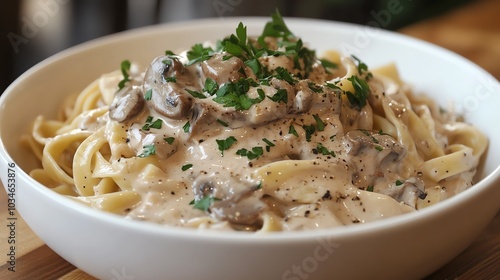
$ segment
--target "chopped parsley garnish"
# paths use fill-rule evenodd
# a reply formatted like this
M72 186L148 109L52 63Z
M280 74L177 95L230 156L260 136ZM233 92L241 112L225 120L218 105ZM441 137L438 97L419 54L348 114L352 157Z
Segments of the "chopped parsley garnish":
M292 125L294 124L290 124L289 128L289 132L288 133L293 135L297 137L299 137L299 136L294 126Z
M366 80L368 80L373 76L371 72L369 72L368 67L365 63L360 60L360 59L353 55L350 56L357 62L357 68L358 72L360 75L364 75L366 72L366 77L365 75Z
M216 139L217 145L218 143L218 148L221 152L222 156L224 155L224 151L229 149L233 144L237 142L237 139L233 136L231 136L223 140Z
M186 164L182 166L181 169L183 171L185 171L189 169L194 165L192 164Z
M373 192L374 191L374 187L375 186L371 185L367 187L366 190L366 191Z
M338 68L338 65L337 64L325 59L320 59L320 61L323 67L328 68L336 68L334 69Z
M383 132L383 131L381 128L378 132L379 135L390 135L390 134Z
M305 76L300 78L307 78L312 70L313 64L315 63L316 59L315 51L311 50L307 49L309 48L304 47L301 39L299 39L296 44L295 49L296 54L294 57L294 68L302 70L301 63L300 65L299 59L302 59L303 64L305 72Z
M193 200L188 204L193 205L193 206L196 210L197 209L204 211L207 211L214 202L220 200L220 199L210 196L206 196L199 200Z
M294 34L290 31L278 10L276 10L271 16L273 21L267 22L261 35L258 39L260 45L265 46L265 42L264 41L265 37L269 37L282 38L287 40L290 38L295 38Z
M188 120L183 126L182 128L185 133L188 133L190 130L190 123Z
M383 147L377 145L376 147L375 145L375 149L379 151L382 151L383 149Z
M404 183L402 181L398 180L396 180L395 185L398 186L402 185Z
M185 88L186 91L191 95L196 98L203 99L204 99L207 97L201 93L197 91L192 90Z
M342 89L338 86L336 84L328 83L329 82L325 83L325 86L332 89L336 91L342 91Z
M129 73L131 65L131 64L129 60L125 60L121 62L121 71L123 78L118 84L118 87L120 91L130 79Z
M241 156L245 156L250 160L256 159L262 155L263 153L263 148L258 146L259 147L253 147L251 151L248 150L244 148L240 149L236 152L236 154Z
M334 151L327 150L329 149L325 147L320 143L318 143L316 148L318 152L322 154L323 155L330 155L334 157L336 157L336 155Z
M148 101L151 100L153 92L153 90L152 89L148 89L145 94L144 97L144 99Z
M205 91L211 95L214 95L217 91L219 89L218 85L215 80L212 79L207 77L205 81L204 87L204 91Z
M189 61L186 65L191 65L195 63L204 61L210 59L214 53L213 49L209 47L205 47L204 48L202 44L196 44L192 46L192 47L186 54Z
M158 120L153 121L153 117L152 116L148 116L146 120L146 122L142 128L142 130L149 131L151 128L160 129L162 126L163 121L160 119L156 119Z
M289 71L282 67L278 67L275 69L276 73L275 77L281 80L283 80L287 82L292 85L296 82L294 80L292 76L292 75Z
M166 56L176 56L176 54L170 50L166 50L165 53Z
M141 157L146 157L152 155L154 155L156 152L156 148L154 144L151 144L143 146L143 152L137 156Z
M370 132L364 129L358 129L365 134L367 136L371 137L372 141L377 144L379 143L379 140L373 136Z
M259 98L250 98L247 94L248 90L252 87L257 87L258 85L255 81L250 78L245 79L241 78L239 81L225 84L216 91L216 96L213 100L218 103L223 105L225 107L235 107L236 110L247 110L253 105L261 102L265 97L264 91L258 91Z
M359 110L364 107L367 103L367 99L369 95L370 91L370 89L366 81L362 79L355 75L354 75L349 78L347 78L352 84L355 91L354 93L348 91L347 90L346 95L351 105L355 108Z
M313 92L318 93L322 93L323 91L322 87L321 87L315 83L313 82L308 82L308 86Z
M326 125L320 118L317 114L314 114L313 116L316 122L317 127L318 131L323 131Z
M215 120L220 124L225 127L228 127L230 125L228 123L223 121L219 119Z
M277 103L282 102L286 104L288 101L288 99L287 90L283 89L278 89L276 93L272 96L268 96L268 98ZM258 91L260 90L262 89L258 89ZM262 92L263 94L263 91ZM259 93L260 95L260 92Z
M247 66L251 68L254 73L258 78L262 78L266 71L265 67L261 64L258 58L264 54L263 51L258 49L254 46L248 42L247 32L247 28L240 22L236 30L236 34L232 34L227 38L221 41L220 44L222 46L222 50L233 56L240 58Z
M271 147L273 147L276 145L269 140L265 138L261 139L267 144L266 147L266 151L269 152Z
M164 138L163 138L165 142L169 143L167 144L172 144L174 142L175 138L173 137L166 137Z
M176 81L176 77L174 76L166 76L168 77L163 76L164 82L171 82L175 83Z
M311 136L315 133L316 129L317 128L313 125L304 125L302 126L306 133L306 141L309 142L311 141Z
M258 78L263 76L263 66L257 58L253 58L255 59L251 59L244 62L246 66L248 66Z

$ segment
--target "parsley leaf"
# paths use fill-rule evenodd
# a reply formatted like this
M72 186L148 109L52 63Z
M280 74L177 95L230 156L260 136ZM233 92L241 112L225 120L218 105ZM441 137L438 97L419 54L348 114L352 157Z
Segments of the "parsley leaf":
M143 152L141 154L137 155L142 158L145 157L152 155L154 155L156 152L156 148L154 144L149 144L151 145L147 145L143 146Z
M265 142L268 146L273 147L276 145L266 138L261 139Z
M219 87L216 81L208 77L207 77L205 81L204 87L204 91L205 91L211 95L214 95L217 91L219 88Z
M314 114L313 116L315 120L317 125L318 131L323 131L326 125L320 118L317 114Z
M218 148L221 152L222 156L224 155L224 151L229 149L233 144L237 142L237 139L233 136L231 136L223 140L216 139L217 145L218 143Z
M261 139L267 144L266 147L266 151L269 152L271 147L274 147L275 145L275 144L271 142L271 141L266 138Z
M158 120L153 121L153 117L152 116L148 116L146 120L146 122L142 128L142 130L149 131L151 128L160 129L162 126L163 121L160 119L156 119Z
M170 82L175 83L176 81L176 77L174 76L167 76L169 77L162 76L165 83L166 82Z
M313 125L304 125L302 126L306 133L306 141L309 142L311 141L311 137L314 133L316 131L316 127Z
M188 120L183 126L183 128L182 126L184 132L187 133L190 131L190 123Z
M322 87L313 82L308 82L308 86L313 92L318 93L322 93L323 91Z
M193 200L188 204L193 205L193 206L196 210L197 209L204 211L207 211L214 202L220 200L220 199L210 196L206 196L199 200Z
M183 171L185 171L189 169L194 165L192 164L186 164L182 166L181 169Z
M166 56L176 56L176 54L170 50L166 50L165 53Z
M334 157L336 157L336 155L334 151L327 150L329 149L325 147L320 143L318 143L316 148L318 152L322 154L323 155L330 155Z
M187 66L191 65L195 63L204 61L210 59L214 53L213 49L209 47L203 47L203 45L198 43L198 44L193 45L191 49L187 51L186 55L189 61L187 64Z
M119 83L118 86L120 91L123 87L124 87L127 82L130 81L129 71L130 71L131 64L129 60L125 60L121 62L121 71L123 78Z
M240 149L235 153L238 155L245 156L250 160L256 159L262 155L263 153L263 148L261 147L253 147L251 151L248 150L244 148Z
M295 83L295 82L290 72L284 68L280 66L281 67L278 67L274 70L278 73L274 76L277 78L285 81L292 85Z
M223 105L225 107L235 107L236 110L247 110L253 105L261 102L265 97L264 93L258 90L259 98L250 98L247 93L251 86L259 86L256 82L250 78L245 79L241 78L238 82L225 83L221 88L219 88L216 93L216 97L212 100L218 103Z
M273 96L267 96L268 98L277 103L282 102L286 104L288 101L288 97L287 92L288 94L287 90L283 89L279 89Z
M338 65L337 64L325 59L321 59L318 61L320 61L323 67L328 68L336 68L334 69L338 68Z
M219 119L216 119L216 121L220 124L225 127L228 127L230 125L228 123L223 121Z
M294 124L290 124L289 128L289 132L288 133L293 135L297 137L299 137L299 136L294 126L292 125Z
M172 144L174 142L175 138L173 137L164 137L166 138L162 138L169 144Z
M152 89L148 89L145 94L144 97L145 100L147 101L151 100L153 92L153 90Z
M203 99L207 98L206 96L201 93L197 91L192 90L185 88L186 91L191 95L196 98Z
M357 65L357 69L359 74L362 75L365 73L366 73L366 79L368 80L373 76L371 72L369 72L368 67L365 63L360 60L360 59L353 55L350 56L356 61Z
M369 185L366 189L366 191L373 192L374 191L374 187L372 184L370 187Z
M346 95L349 101L353 107L358 109L359 110L364 107L367 103L367 99L369 95L370 91L370 89L366 81L362 79L355 75L354 75L349 78L347 78L352 84L355 91L354 93L348 91L347 90Z
M274 37L278 38L280 37L286 39L295 37L293 33L289 29L287 26L278 10L277 10L271 15L272 21L266 23L266 24L261 35L258 39L259 45L265 46L264 39L266 37Z

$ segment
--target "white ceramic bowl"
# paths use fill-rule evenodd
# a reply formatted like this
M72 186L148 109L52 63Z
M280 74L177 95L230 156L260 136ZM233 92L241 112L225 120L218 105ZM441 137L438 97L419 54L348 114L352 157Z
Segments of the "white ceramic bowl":
M464 250L485 227L499 210L500 192L499 182L500 172L500 131L494 122L500 119L500 87L499 82L477 66L463 58L435 46L400 35L366 27L315 20L288 19L287 23L292 31L320 53L328 48L356 54L372 67L394 61L400 70L403 79L413 84L417 92L425 92L444 105L453 102L466 118L485 132L491 141L477 184L461 194L421 211L377 222L327 230L283 233L259 236L235 233L206 232L164 227L149 223L130 221L80 205L51 191L33 180L25 172L35 165L34 157L19 144L19 140L37 114L53 116L64 95L79 91L102 73L117 69L124 58L147 65L151 59L168 49L176 51L206 40L214 40L233 33L240 20L246 24L250 34L259 34L267 18L226 18L205 20L150 27L107 37L86 43L58 54L40 63L21 76L5 91L0 100L0 173L3 185L7 187L7 165L16 164L16 205L23 218L48 246L77 267L101 279L150 279L411 279L419 279L433 272Z

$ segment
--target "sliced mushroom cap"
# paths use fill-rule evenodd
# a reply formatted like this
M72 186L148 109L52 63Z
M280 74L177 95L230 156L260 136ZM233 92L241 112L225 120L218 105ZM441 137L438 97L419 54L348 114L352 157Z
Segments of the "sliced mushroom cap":
M193 190L196 201L208 196L217 198L209 208L210 213L216 218L220 220L227 221L234 225L241 225L253 227L257 227L261 224L260 215L267 206L255 193L259 189L255 186L245 186L239 185L235 187L228 189L224 187L219 187L217 183L213 181L213 178L203 176L199 176L195 181L193 185Z
M147 104L161 114L172 119L184 119L188 114L192 105L192 96L185 91L186 86L192 86L195 82L195 78L182 64L177 58L170 56L162 56L154 59L150 66L145 73L144 82L144 92L151 94L147 101Z
M123 88L116 93L114 98L109 108L109 114L110 118L118 122L124 122L130 119L138 114L142 109L144 105L144 100L143 95L139 87L133 86L128 86Z
M248 195L239 199L228 199L214 202L211 208L212 213L218 218L229 222L234 226L247 226L253 228L253 230L259 229L262 225L261 213L268 205L261 201L258 197L248 193Z
M393 174L398 172L399 161L406 155L406 149L398 143L390 135L380 134L371 131L363 130L353 130L346 133L343 138L343 143L349 156L348 158L354 170L353 173L352 181L356 186L365 188L374 185L378 179L384 177L384 174Z
M417 178L413 177L403 182L397 181L400 183L395 183L390 185L385 189L379 190L378 192L389 196L395 199L396 201L401 202L414 208L416 208L416 204L418 199L425 199L426 195L424 189L424 185L423 181Z
M389 135L376 133L364 130L352 130L347 132L344 138L344 142L348 148L348 153L356 156L362 153L368 153L373 154L373 158L377 160L377 164L380 164L382 160L389 159L392 161L400 161L406 154L405 148L395 141L396 140Z

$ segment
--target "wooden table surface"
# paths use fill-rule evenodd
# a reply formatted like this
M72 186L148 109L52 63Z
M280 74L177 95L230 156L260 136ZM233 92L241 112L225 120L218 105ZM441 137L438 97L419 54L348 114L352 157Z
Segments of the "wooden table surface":
M478 64L500 80L500 0L481 0L432 19L426 20L400 30L399 32L431 42L451 50L465 57ZM86 280L95 279L67 262L49 248L33 233L20 216L16 214L17 219L16 230L17 258L16 273L8 271L7 259L8 239L7 227L3 225L0 229L0 279L81 279ZM500 279L500 212L491 223L471 246L442 268L426 278L426 280L449 279ZM0 221L7 221L7 200L5 190L0 186Z

